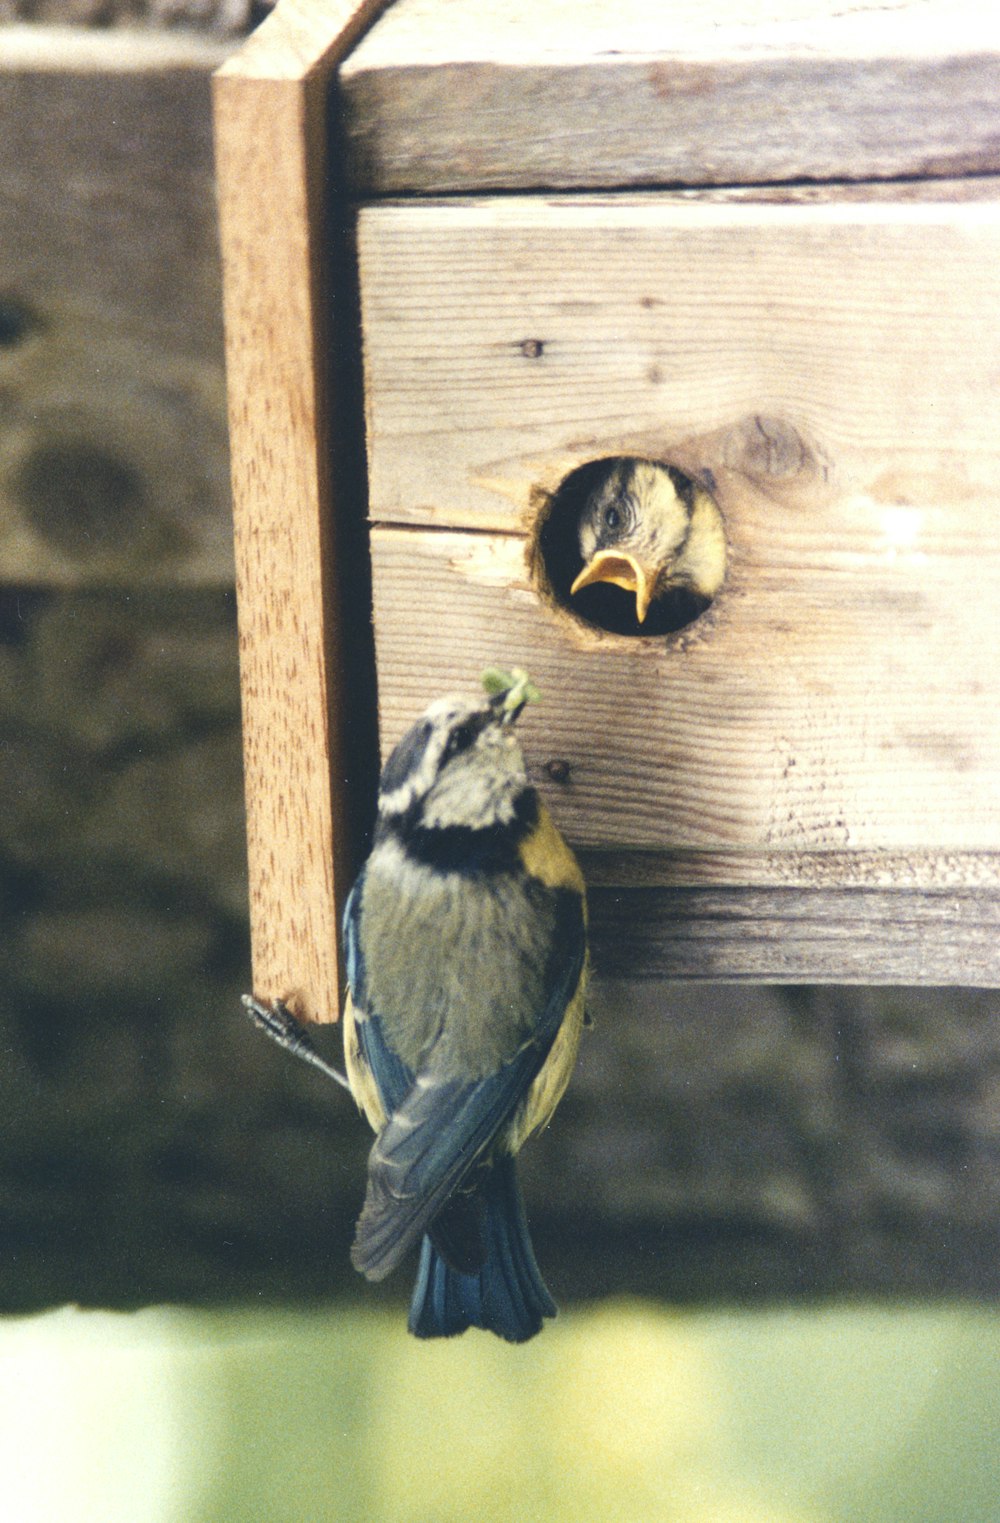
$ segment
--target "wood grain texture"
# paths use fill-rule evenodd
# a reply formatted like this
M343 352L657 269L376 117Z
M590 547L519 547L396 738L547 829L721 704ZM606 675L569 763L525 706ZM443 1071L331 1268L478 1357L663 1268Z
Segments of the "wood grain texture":
M226 50L187 38L11 26L0 30L0 100L4 145L0 168L2 406L0 412L0 573L7 584L53 587L225 586L233 581L219 267L213 191L209 77Z
M343 783L346 713L342 666L343 634L334 597L337 513L350 512L330 476L337 399L331 395L328 355L343 333L330 329L326 286L329 174L327 126L329 78L344 53L381 7L375 0L359 4L284 0L215 79L215 128L225 292L225 317L240 630L254 990L262 998L284 997L304 1018L335 1021L339 1013L339 906L350 870L350 801Z
M216 77L225 92L225 80L287 81L297 87L313 80L325 88L334 72L367 31L390 4L392 0L279 0L273 10L255 30L238 52L233 54L219 70Z
M961 868L962 854L1000 851L1000 675L997 660L1000 559L973 534L942 538L918 557L885 557L876 526L867 545L860 535L847 555L772 508L742 523L729 580L710 612L687 631L661 641L592 636L567 615L556 616L531 585L519 536L378 528L372 533L383 746L389 747L434 694L475 684L479 669L495 661L525 665L545 697L522 721L525 743L557 816L575 844L601 852L628 850L751 854L755 881L785 882L782 854L833 853L849 883L852 853L890 852L907 862L911 881L933 886L947 857L958 882L982 882L981 860ZM547 782L551 759L569 767L568 784ZM738 866L719 856L716 881L731 882Z
M772 417L801 436L798 457L770 467L764 491L782 496L794 520L827 529L848 553L865 504L949 503L944 522L978 518L975 498L997 484L1000 428L1000 201L960 204L932 199L919 203L736 204L688 196L524 198L376 206L362 210L359 233L364 321L372 516L379 521L509 528L521 526L536 486L552 489L570 468L601 454L659 452L730 475L735 430L757 416Z
M728 982L958 985L993 988L1000 984L1000 893L995 889L946 893L814 889L615 890L591 890L592 946L596 974L613 978L690 979Z
M756 853L746 850L721 851L672 849L655 851L582 849L577 852L588 885L596 888L635 889L745 889L780 888L818 890L843 889L934 891L943 889L1000 890L1000 854L994 851L943 852L839 849L812 851L787 850ZM542 771L540 779L544 787L550 781Z
M534 776L597 886L633 886L639 966L670 976L985 981L992 977L975 904L991 904L1000 865L1000 379L1000 215L996 200L956 203L950 186L937 199L843 198L818 204L733 201L729 194L384 205L363 210L360 233L382 741L386 750L435 693L473 685L480 667L496 661L526 665L545 696L521 721ZM584 460L623 452L662 456L714 482L729 541L728 579L710 611L690 629L657 641L606 636L550 603L526 552L538 499ZM929 921L935 956L924 958L919 895L950 889L954 915ZM887 924L850 939L861 912ZM705 905L726 905L723 929Z
M380 692L386 747L434 692L466 684L479 666L498 659L527 664L550 702L525 716L526 739L537 758L568 761L572 781L561 790L541 778L574 842L597 853L648 852L645 881L937 887L990 882L1000 841L1000 679L994 655L999 640L1000 220L996 204L732 205L663 197L368 209L361 228ZM664 456L714 479L730 542L728 580L708 616L667 642L603 637L547 603L530 575L524 542L537 486L550 490L584 459L627 450Z
M419 192L580 188L979 173L1000 168L995 120L1000 21L995 9L972 0L908 0L833 6L826 0L731 0L707 7L692 0L631 0L611 6L606 0L495 0L479 8L458 0L398 0L341 69L350 145L349 172L355 191L366 196Z

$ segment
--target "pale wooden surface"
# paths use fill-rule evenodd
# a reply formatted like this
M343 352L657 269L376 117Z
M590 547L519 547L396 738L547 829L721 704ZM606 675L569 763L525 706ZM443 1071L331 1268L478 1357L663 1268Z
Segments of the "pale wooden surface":
M595 940L601 957L631 928L640 966L656 975L989 982L990 892L998 844L995 643L997 441L997 215L992 203L956 205L953 183L936 204L741 205L692 196L385 206L362 211L361 239L383 747L388 748L429 698L451 686L469 687L486 659L525 660L549 700L524 726L533 761L569 760L570 785L540 780L600 881L629 849L645 886L595 891ZM280 11L219 82L224 245L238 272L227 291L237 491L254 511L241 570L257 993L290 995L304 1015L334 1015L338 897L346 883L331 775L339 776L335 630L315 633L330 602L328 411L319 356L321 97L331 50L315 46L318 6ZM965 172L996 167L981 126L993 43L967 45L954 9L947 67L909 7L895 7L909 41L861 64L860 44L813 57L802 36L735 60L725 117L733 151L760 140L759 175ZM605 640L543 606L526 576L523 538L533 494L588 457L625 450L667 455L685 468L713 471L730 533L730 580L698 629L666 643ZM490 78L472 63L476 105L436 69L424 81L498 141L517 116L514 69L502 69L502 113L491 111ZM595 145L622 135L582 118L569 146L601 184L614 174ZM691 97L682 102L693 178L724 181L734 168L691 129ZM447 146L448 173L493 185L478 144ZM816 862L818 932L787 932L809 916L791 862ZM794 77L806 130L775 135L775 104ZM694 80L690 48L679 72L642 69L671 104ZM434 185L436 151L423 100L418 153ZM540 109L530 124L533 142L556 137ZM533 185L537 166L522 143L513 150ZM391 71L393 99L406 96L406 71ZM305 504L291 534L281 507ZM933 904L920 891L958 888ZM676 141L656 117L655 141ZM874 885L845 899L841 885ZM560 97L559 121L577 122Z
M875 524L862 502L966 500L921 524L921 537L979 517L971 502L999 478L1000 201L956 205L946 200L911 203L736 204L691 196L622 196L599 199L517 197L457 203L404 203L364 208L359 229L364 321L372 516L379 521L517 528L537 484L552 488L571 467L598 455L670 449L679 461L723 466L732 428L761 413L796 426L834 472L832 509L807 479L779 483L797 522L804 514L845 551Z
M542 0L493 0L477 7L464 0L398 0L342 67L350 147L350 177L359 194L687 184L980 173L1000 168L995 122L1000 50L1000 12L984 0L895 0L845 5L829 0L729 0L707 6L695 0Z
M279 0L274 9L219 71L218 80L238 79L274 82L285 81L300 89L309 82L319 83L325 88L332 73L391 2L387 0Z
M339 908L351 869L349 800L343 780L345 706L338 611L334 598L337 514L352 511L330 479L337 399L330 394L327 347L341 336L327 324L327 82L339 59L381 7L380 0L281 0L281 4L215 79L216 144L224 272L226 335L241 652L254 992L268 1000L280 995L305 1018L334 1021L339 1015Z
M520 537L381 527L373 531L376 624L383 745L389 748L434 694L474 686L480 668L497 661L525 665L546 699L522 720L526 744L545 785L545 763L556 758L570 765L570 783L546 785L572 842L591 848L752 854L756 881L784 882L781 853L843 852L846 881L852 881L851 853L889 851L910 861L911 881L941 882L939 858L953 858L944 881L964 882L959 854L1000 850L1000 556L967 526L921 551L889 558L878 525L840 550L835 540L798 521L786 526L780 504L753 515L736 492L728 501L734 555L729 580L710 612L685 634L662 640L591 639L567 619L555 617L529 584Z
M7 584L48 587L107 586L226 586L233 580L218 256L212 174L209 76L228 50L192 38L15 26L0 29L0 117L4 125L0 161L0 247L3 251L2 298L5 331L11 309L25 317L22 335L4 331L0 416L0 573Z
M617 197L369 207L361 216L376 621L383 748L388 749L430 696L474 684L480 667L496 660L528 666L545 699L521 721L534 775L597 885L626 885L624 918L607 920L611 888L595 899L595 940L607 946L629 920L643 967L671 976L991 982L998 970L987 950L1000 862L1000 363L1000 212L995 202L956 204L937 203L729 204L728 198ZM694 472L712 471L730 542L728 579L709 614L685 632L660 641L603 636L549 605L533 582L525 547L533 494L587 459L627 451L664 455ZM545 764L569 763L569 783L553 783Z
M991 850L950 852L915 850L777 850L763 852L735 849L718 851L676 848L653 850L616 850L578 846L578 856L588 884L595 888L636 889L797 889L820 890L847 889L920 891L959 890L1000 890L1000 854ZM562 814L561 787L553 787L543 765L535 767L539 786L546 791L550 806Z

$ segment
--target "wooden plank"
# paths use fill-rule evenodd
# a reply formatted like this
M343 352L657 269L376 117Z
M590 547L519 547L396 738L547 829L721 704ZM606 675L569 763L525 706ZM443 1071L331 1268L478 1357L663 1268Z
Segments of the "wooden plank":
M824 883L858 882L855 853L888 852L908 861L904 883L983 882L982 852L1000 852L1000 557L970 526L929 536L918 553L888 553L880 523L857 529L847 549L774 502L738 523L727 519L736 546L729 580L707 616L677 636L656 640L593 636L567 616L556 616L531 584L521 536L379 527L372 532L382 743L388 749L431 696L475 683L479 668L496 661L526 665L546 700L522 719L526 747L553 809L575 843L592 850L725 854L696 881L739 882L732 855L750 854L756 882L792 882L797 868L781 868L784 854L828 853ZM552 782L551 771L568 771L568 783Z
M209 77L228 50L187 37L16 26L0 28L0 107L5 145L0 161L0 246L3 250L0 344L3 361L3 403L0 409L0 565L5 583L46 587L230 584L233 576L219 270L213 187Z
M330 356L354 341L348 300L342 301L331 332L326 281L331 256L330 161L327 149L328 86L336 65L385 1L282 0L273 13L215 79L215 124L225 291L225 314L241 653L254 990L262 998L284 997L303 1017L335 1021L339 1013L339 907L354 865L349 741L344 733L363 707L354 696L348 717L343 683L349 629L339 616L337 552L347 533L336 521L351 516L351 490L332 471L341 397L333 392Z
M635 966L665 976L989 982L995 972L975 905L992 905L1000 868L1000 583L1000 217L993 184L983 202L873 197L812 204L733 201L732 194L374 206L360 216L375 599L383 746L388 749L432 695L471 684L489 661L526 664L546 700L521 721L534 776L583 858L601 904L623 886L636 917ZM664 457L714 479L730 549L727 583L698 623L664 640L630 640L593 630L545 597L526 550L538 499L587 459L628 452ZM952 889L955 913L920 922L920 893ZM891 921L851 938L858 914Z
M297 89L309 82L325 91L334 72L393 0L280 0L239 50L220 69L216 77L222 97L230 91L228 81L286 82ZM338 181L343 177L337 165Z
M478 8L435 0L398 0L341 69L350 147L349 174L358 195L575 188L983 173L1000 169L995 121L1000 31L997 9L971 0L904 0L833 7L825 0L725 0L708 8L696 0L621 0L496 0Z
M593 199L511 197L457 204L409 203L363 209L360 230L372 516L380 521L510 528L522 526L537 487L553 488L567 471L588 458L619 453L668 453L679 462L714 469L731 500L750 419L775 418L806 467L764 484L795 511L789 522L814 523L848 554L858 525L881 528L883 509L909 502L948 510L921 518L918 551L931 524L967 523L989 550L991 534L979 512L997 486L1000 428L1000 202L753 204L663 195ZM741 517L733 512L734 557L740 552Z
M811 889L617 890L591 889L592 949L596 974L610 978L692 979L728 982L957 985L992 988L1000 984L1000 894L996 889L946 893Z
M667 204L695 204L714 205L742 203L804 205L886 202L896 204L962 202L996 202L1000 197L1000 176L985 174L967 178L929 176L911 180L811 182L736 185L658 192L657 196ZM650 193L639 193L634 196L635 201L643 201Z
M961 889L1000 890L1000 853L987 851L940 852L875 850L776 851L755 853L748 850L710 851L672 849L655 851L577 849L587 883L598 888L633 889L674 888L758 889L762 888L918 890ZM542 771L541 782L547 788L553 780ZM557 800L561 789L552 790Z

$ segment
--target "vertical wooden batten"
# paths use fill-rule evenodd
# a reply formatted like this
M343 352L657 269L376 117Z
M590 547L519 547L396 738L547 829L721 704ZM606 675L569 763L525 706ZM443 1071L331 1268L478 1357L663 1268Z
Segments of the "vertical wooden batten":
M340 1009L339 912L353 863L350 764L374 696L346 693L344 645L359 623L332 590L344 577L346 497L356 486L334 439L349 403L351 365L334 359L354 342L354 315L342 299L331 312L329 231L338 221L330 204L336 179L329 146L330 82L338 63L387 4L385 0L282 0L273 13L215 77L213 98L222 256L239 620L254 990L262 998L282 997L305 1019L336 1021Z

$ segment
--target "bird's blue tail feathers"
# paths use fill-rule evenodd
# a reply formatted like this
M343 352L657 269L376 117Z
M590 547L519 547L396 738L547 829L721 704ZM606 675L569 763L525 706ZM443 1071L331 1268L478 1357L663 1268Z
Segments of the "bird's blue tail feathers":
M465 1274L448 1264L429 1236L423 1237L417 1278L410 1307L409 1330L419 1338L452 1337L471 1326L489 1330L511 1343L525 1342L540 1331L544 1318L556 1316L556 1309L535 1261L513 1157L499 1153L479 1183L482 1212L483 1265Z

